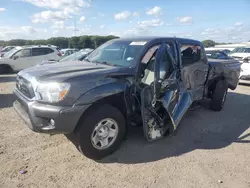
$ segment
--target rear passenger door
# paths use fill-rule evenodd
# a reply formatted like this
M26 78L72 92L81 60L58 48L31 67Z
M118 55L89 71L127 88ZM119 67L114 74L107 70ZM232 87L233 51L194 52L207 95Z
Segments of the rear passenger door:
M55 51L58 49L46 48L44 48L44 55L45 55L44 59L49 60L59 60L60 58L58 55L59 51Z
M38 63L42 62L44 60L49 60L54 59L49 55L54 52L52 49L44 47L39 47L41 48L32 48L32 61L30 62L30 66L34 66Z
M181 81L182 79L184 85L184 89L190 93L193 101L199 100L203 98L204 89L204 85L207 77L208 67L207 59L205 53L205 51L201 44L197 43L183 43L179 45L181 60L180 66L181 74Z

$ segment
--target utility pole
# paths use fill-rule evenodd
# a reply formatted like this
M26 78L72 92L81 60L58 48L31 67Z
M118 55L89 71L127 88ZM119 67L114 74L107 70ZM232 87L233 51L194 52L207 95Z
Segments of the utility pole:
M76 37L76 18L74 18L74 31Z
M77 32L76 27L76 16L74 16L74 34L76 37L76 30ZM77 8L76 5L76 0L74 0L74 2L75 10Z

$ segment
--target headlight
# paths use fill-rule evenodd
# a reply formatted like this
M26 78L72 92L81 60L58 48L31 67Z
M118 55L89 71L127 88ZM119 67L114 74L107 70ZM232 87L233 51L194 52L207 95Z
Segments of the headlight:
M39 83L36 90L36 97L37 99L42 101L49 102L53 103L58 102L64 99L68 92L70 88L70 84L66 83Z

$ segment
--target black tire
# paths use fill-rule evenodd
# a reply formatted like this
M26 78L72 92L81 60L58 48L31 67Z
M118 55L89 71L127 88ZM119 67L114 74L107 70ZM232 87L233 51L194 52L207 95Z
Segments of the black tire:
M6 65L2 65L1 67L0 65L0 74L8 74L13 73L13 70L10 66Z
M221 111L223 109L224 103L225 103L228 89L228 84L223 80L221 80L217 82L214 90L212 94L211 102L210 104L210 108L214 111Z
M97 105L95 106L89 111L87 113L82 119L82 120L79 125L81 126L77 129L76 135L78 136L79 144L78 148L80 152L90 159L99 160L109 155L115 151L120 145L122 141L124 138L126 131L126 123L124 117L120 111L116 108L110 105L106 104L102 105ZM118 133L116 138L112 144L108 147L104 149L98 149L94 147L91 141L91 137L95 127L101 120L106 118L109 118L114 120L117 123L118 127Z

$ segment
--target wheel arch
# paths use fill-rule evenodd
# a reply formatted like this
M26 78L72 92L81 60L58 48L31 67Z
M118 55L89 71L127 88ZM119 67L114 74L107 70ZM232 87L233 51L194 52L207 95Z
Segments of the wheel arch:
M11 65L7 64L0 64L0 68L5 68L9 71L6 73L10 73L14 71L14 70Z
M208 91L214 91L215 88L218 81L223 80L225 80L226 81L224 76L219 76L215 78L214 78L208 82L208 86L206 87L208 87Z
M74 132L78 132L77 131L81 126L81 122L85 117L91 115L94 111L92 110L96 109L96 107L106 104L108 104L118 109L123 115L126 121L127 113L126 106L126 102L124 96L125 93L124 92L120 92L113 95L110 95L103 98L97 100L92 103L82 114L78 121L76 126L74 130Z

